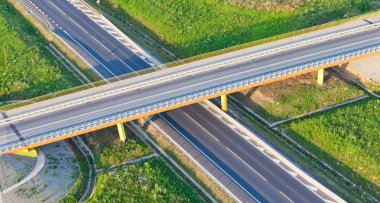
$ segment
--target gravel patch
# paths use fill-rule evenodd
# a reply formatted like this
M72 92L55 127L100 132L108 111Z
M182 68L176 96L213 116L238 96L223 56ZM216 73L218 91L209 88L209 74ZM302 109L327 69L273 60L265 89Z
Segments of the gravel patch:
M12 155L1 155L0 158L0 185L2 190L6 189L15 184L21 180L25 177L32 171L37 160L36 158L32 158L20 156Z
M70 190L73 186L77 179L79 167L74 155L72 153L66 146L64 142L59 142L41 147L40 150L46 155L46 162L41 172L29 181L20 187L6 194L3 194L3 203L20 202L26 203L33 202L56 202L63 198ZM35 166L32 164L31 169Z

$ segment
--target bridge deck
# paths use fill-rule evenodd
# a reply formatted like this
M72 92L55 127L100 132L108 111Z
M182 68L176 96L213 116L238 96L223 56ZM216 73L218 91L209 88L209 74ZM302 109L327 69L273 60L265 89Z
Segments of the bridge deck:
M121 121L128 121L141 117L154 114L194 103L224 94L238 91L242 89L265 84L324 68L376 54L380 51L380 30L376 29L332 40L301 47L279 53L261 57L241 63L224 66L219 68L185 77L181 77L166 82L133 89L129 91L82 104L69 107L32 117L14 121L4 124L0 124L0 152L13 152L25 148L31 148L109 126ZM117 86L130 86L142 81L151 81L160 77L187 69L199 67L199 63L193 63L193 67L189 65L164 70L97 88L74 94L69 97L83 96L97 91L111 89ZM11 118L19 114L19 110L6 112L2 115Z

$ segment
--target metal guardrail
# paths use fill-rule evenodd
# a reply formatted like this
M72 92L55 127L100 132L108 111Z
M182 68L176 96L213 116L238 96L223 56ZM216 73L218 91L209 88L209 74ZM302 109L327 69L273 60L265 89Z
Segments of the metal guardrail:
M321 59L319 59L303 64L292 64L281 67L276 71L269 73L253 73L249 75L245 75L244 77L236 78L230 81L226 81L221 84L211 84L208 86L201 89L194 89L189 92L185 92L180 95L171 96L170 98L162 98L161 100L154 103L146 104L141 104L147 106L133 109L127 109L123 112L112 115L106 116L86 122L83 122L76 125L55 130L54 132L45 133L20 141L1 146L0 148L0 152L5 152L24 147L37 143L53 139L62 136L83 130L93 128L102 125L147 113L167 107L174 106L186 102L203 98L207 96L221 93L253 84L280 77L329 64L356 57L377 52L380 52L380 42L370 43L358 48L340 53L330 54Z
M24 119L61 109L93 101L118 94L124 93L135 89L142 88L181 78L187 77L187 76L213 70L221 67L226 66L242 63L260 57L274 54L291 49L333 39L366 31L377 29L380 27L380 23L368 24L370 25L361 26L351 29L347 29L343 31L331 33L313 38L312 38L294 43L288 43L288 45L282 46L277 47L273 49L268 49L255 53L233 59L198 67L188 70L166 75L159 78L150 80L125 87L115 88L114 89L87 96L83 98L75 99L57 104L55 104L35 110L33 110L9 117L0 121L0 125L10 122Z

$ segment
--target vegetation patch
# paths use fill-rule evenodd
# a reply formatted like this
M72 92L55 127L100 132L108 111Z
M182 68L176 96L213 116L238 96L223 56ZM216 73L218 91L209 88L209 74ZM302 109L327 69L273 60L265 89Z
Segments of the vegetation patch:
M233 94L240 101L252 109L261 116L271 122L285 119L300 115L339 103L365 95L363 91L352 85L348 84L325 71L325 81L323 85L317 85L316 73L307 74L281 81Z
M24 19L7 1L0 1L0 39L1 43L0 56L0 101L15 100L21 100L61 90L78 85L79 83L45 47L48 43L29 22Z
M72 178L77 180L76 181L74 185L69 192L63 199L59 200L59 203L69 203L78 202L82 197L85 193L87 188L88 182L90 180L89 167L87 160L76 146L70 139L65 142L69 143L71 150L73 150L76 156L76 160L79 165L79 172L78 170L76 174L74 174Z
M356 15L377 8L376 0L332 0L312 1L291 10L287 9L276 12L272 10L260 9L244 8L237 6L218 0L175 0L159 1L141 0L137 1L129 0L102 0L100 6L101 10L124 21L133 21L147 33L154 38L158 40L178 56L183 58L221 49L285 33L347 17ZM266 1L248 1L259 5L266 6ZM93 3L97 0L87 0Z
M120 141L116 127L112 127L106 129L90 133L84 136L84 139L91 149L94 154L95 162L96 166L102 168L108 168L109 166L118 165L124 162L139 158L151 154L152 152L147 145L146 145L137 137L130 131L127 131L127 139L124 143Z
M129 165L121 167L116 170L110 171L99 175L94 194L87 202L204 202L195 191L178 177L161 159L156 158L149 161L140 163L133 165Z
M380 99L367 99L337 109L331 110L319 115L285 124L282 128L291 137L321 159L332 165L336 169L377 197L380 197L380 103Z

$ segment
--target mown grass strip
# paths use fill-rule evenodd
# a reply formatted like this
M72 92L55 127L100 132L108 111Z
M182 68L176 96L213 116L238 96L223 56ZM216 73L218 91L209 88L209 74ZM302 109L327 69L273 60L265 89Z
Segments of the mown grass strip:
M380 197L380 136L380 99L367 99L314 116L296 121L286 124L281 127L288 135L298 143L302 143L304 147L321 159L325 161L372 194L378 198Z

